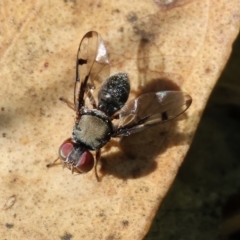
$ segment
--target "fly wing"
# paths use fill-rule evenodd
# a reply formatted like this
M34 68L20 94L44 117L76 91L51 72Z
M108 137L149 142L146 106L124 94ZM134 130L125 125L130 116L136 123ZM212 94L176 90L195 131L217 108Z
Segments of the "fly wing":
M108 57L106 47L100 34L95 31L90 31L85 34L80 43L79 48L77 53L76 66L76 77L74 93L74 103L77 114L81 108L81 107L85 105L85 100L87 99L91 106L94 108L97 106L96 99L93 94L95 89L100 87L101 83L109 76L110 70Z
M136 99L131 101L124 106L121 110L119 114L119 122L112 137L121 135L126 136L143 130L147 127L156 124L165 122L171 120L175 118L181 114L186 111L191 104L192 100L190 96L186 93L179 91L164 91L160 92L152 93L147 93L142 95Z

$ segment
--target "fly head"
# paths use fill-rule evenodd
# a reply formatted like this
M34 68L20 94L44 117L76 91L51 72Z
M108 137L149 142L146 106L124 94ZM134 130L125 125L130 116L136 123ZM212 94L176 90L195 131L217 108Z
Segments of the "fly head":
M92 153L89 152L87 148L83 145L73 142L72 139L67 139L67 140L63 142L61 146L59 148L59 156L65 166L72 170L73 173L75 171L79 173L84 173L89 171L93 168L94 164L94 159Z

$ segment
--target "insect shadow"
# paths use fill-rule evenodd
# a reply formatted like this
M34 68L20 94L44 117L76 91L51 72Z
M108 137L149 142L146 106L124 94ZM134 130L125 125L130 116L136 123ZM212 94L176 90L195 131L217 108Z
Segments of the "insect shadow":
M149 174L155 170L158 163L155 159L168 148L175 145L180 145L187 141L188 136L183 133L178 133L176 127L176 120L172 121L164 122L164 124L157 124L144 129L145 130L126 137L122 137L117 144L119 150L106 156L102 155L101 162L101 172L104 174L110 174L122 179L135 178L139 178ZM179 86L173 82L174 79L181 83L183 80L179 75L171 73L167 73L156 71L149 68L151 57L150 55L152 42L147 38L142 35L138 48L137 67L138 65L138 84L139 88L137 92L137 97L143 94L153 92L176 91L180 91ZM113 147L116 142L110 141L102 152L108 151L109 148ZM171 133L177 137L167 142L168 132L171 127ZM184 114L177 118L180 120L188 116ZM159 69L163 69L164 67L160 65Z
M146 128L145 130L120 139L119 142L114 141L110 141L103 150L103 154L101 160L101 168L100 170L103 175L112 175L122 179L139 178L149 174L156 169L158 163L155 158L160 155L170 147L184 144L188 138L188 134L181 133L177 131L176 121L182 120L187 117L187 113L180 115L177 120L170 121L163 124L159 124ZM164 77L162 78L155 78L147 82L138 93L139 95L150 92L171 90L176 91L180 90L178 86L171 80ZM171 134L177 137L170 142L168 140L168 133L171 129ZM115 146L118 150L107 155L105 153Z

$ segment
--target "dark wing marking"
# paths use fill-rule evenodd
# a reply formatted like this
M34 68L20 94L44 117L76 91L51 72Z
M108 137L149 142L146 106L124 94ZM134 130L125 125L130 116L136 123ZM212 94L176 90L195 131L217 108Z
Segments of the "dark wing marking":
M96 99L93 98L93 90L99 87L103 81L109 76L110 70L109 64L106 47L100 34L94 31L90 31L85 34L80 43L77 54L76 65L76 78L74 92L74 103L77 114L78 114L81 107L85 105L86 97L94 108L97 106Z
M192 100L190 96L186 93L179 91L164 91L160 92L152 93L147 93L142 95L136 99L131 101L124 106L121 110L119 114L119 122L113 135L114 136L124 135L126 136L136 132L142 131L142 130L151 125L165 122L174 119L188 109L191 104Z

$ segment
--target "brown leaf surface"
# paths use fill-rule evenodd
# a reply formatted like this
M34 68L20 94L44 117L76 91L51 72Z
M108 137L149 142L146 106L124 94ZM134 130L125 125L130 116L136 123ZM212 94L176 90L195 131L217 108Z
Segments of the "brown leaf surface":
M186 154L207 100L231 52L231 46L239 30L240 16L240 4L238 0L227 1L219 0L139 1L59 1L6 1L1 1L0 54L1 104L0 121L1 183L0 188L1 220L0 235L9 239L142 239L147 232L158 207L169 188ZM70 136L74 120L74 113L57 100L61 96L72 99L75 68L75 57L79 42L84 33L90 30L95 30L101 33L107 44L113 71L126 71L130 74L133 93L155 90L178 88L189 93L193 99L193 103L187 113L169 126L155 127L122 140L120 145L113 141L103 149L102 168L102 181L97 183L93 171L84 175L73 175L66 169L62 170L60 166L48 169L44 166L56 158L58 147L62 141Z

